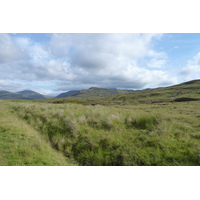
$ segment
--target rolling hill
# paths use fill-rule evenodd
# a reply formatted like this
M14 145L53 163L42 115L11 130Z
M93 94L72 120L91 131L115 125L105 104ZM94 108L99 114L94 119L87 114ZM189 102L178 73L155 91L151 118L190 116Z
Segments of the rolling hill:
M152 89L137 91L126 94L119 95L114 97L109 97L103 100L107 101L111 101L117 103L151 103L172 102L192 101L196 101L200 100L200 80L193 80L176 85L167 87L162 87L154 89Z

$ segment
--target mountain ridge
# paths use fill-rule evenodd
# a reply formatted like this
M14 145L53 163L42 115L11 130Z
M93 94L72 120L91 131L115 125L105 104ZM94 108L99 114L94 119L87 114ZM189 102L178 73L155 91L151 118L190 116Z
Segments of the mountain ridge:
M90 87L89 89L75 90L71 90L67 92L62 93L51 99L60 98L64 99L69 97L73 99L82 100L93 99L104 98L105 96L105 101L121 102L150 102L154 103L156 102L175 101L173 102L200 100L200 79L195 79L197 80L193 80L174 85L165 87L160 87L151 89L135 90L130 90L114 89L116 88L110 89L106 88ZM35 92L31 90L25 90L14 93L3 90L0 90L0 99L11 99L15 100L20 99L29 100L42 99L46 99L45 95Z
M31 90L24 90L22 91L16 92L16 94L20 94L24 96L25 97L32 99L32 100L37 99L45 99L45 97L41 94Z
M30 90L25 90L17 92L10 92L5 90L1 90L0 93L0 99L3 100L31 100L40 99L44 99L46 98L42 95L34 91Z
M116 89L100 88L96 87L92 87L88 89L81 90L75 94L70 97L81 98L86 98L91 97L89 98L96 97L103 97L115 95L120 94L124 94L126 93L133 92L133 90L126 90Z
M0 93L0 99L7 100L11 99L12 100L21 100L19 99L26 100L30 100L30 99L20 94L10 92L5 90L1 90Z

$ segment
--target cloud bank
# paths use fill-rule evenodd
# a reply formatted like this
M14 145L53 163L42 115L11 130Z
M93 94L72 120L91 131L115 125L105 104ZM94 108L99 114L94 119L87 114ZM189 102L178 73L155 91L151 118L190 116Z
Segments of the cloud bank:
M7 88L15 89L24 87L36 87L46 89L48 94L51 89L56 90L63 91L71 89L80 89L94 86L101 87L124 88L140 89L150 87L155 87L173 84L177 82L176 78L172 77L165 69L167 61L167 55L163 52L156 51L153 44L161 38L163 34L78 34L53 34L48 42L37 42L27 37L13 37L8 34L0 34L0 89L4 89L7 82ZM39 86L37 83L44 84Z

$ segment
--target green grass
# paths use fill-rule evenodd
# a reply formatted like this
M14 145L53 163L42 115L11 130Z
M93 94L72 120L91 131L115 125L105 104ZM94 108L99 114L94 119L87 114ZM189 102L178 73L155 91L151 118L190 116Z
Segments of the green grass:
M200 161L199 157L200 151L199 135L200 131L199 122L200 111L196 109L200 103L195 101L191 103L185 102L158 104L145 104L117 106L103 106L99 105L95 106L70 103L64 104L57 104L33 102L11 102L7 103L7 107L13 112L30 125L33 129L38 131L46 140L50 142L53 148L62 153L69 159L73 159L80 165L143 165L147 166L160 165L199 165Z
M200 124L199 126L200 113L199 109L200 105L200 80L189 82L174 86L141 91L131 92L131 93L98 98L91 95L76 96L72 98L52 99L29 101L1 101L0 112L0 165L69 165L72 163L79 165L95 165L99 166L103 165L110 166L124 165L155 166L196 166L200 165Z
M46 165L50 166L69 165L73 164L65 159L67 158L63 156L61 152L55 151L51 146L49 142L45 141L39 133L24 121L19 119L12 113L8 109L6 105L1 100L0 109L0 166L29 166L27 165L36 166L42 166Z

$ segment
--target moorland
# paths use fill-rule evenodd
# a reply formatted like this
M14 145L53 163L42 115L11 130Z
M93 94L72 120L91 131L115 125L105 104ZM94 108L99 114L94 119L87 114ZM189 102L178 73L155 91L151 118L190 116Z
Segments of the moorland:
M70 96L63 98L54 98L31 100L0 100L0 165L34 165L45 165L50 166L61 165L65 166L69 165L106 166L196 166L200 164L200 125L199 121L200 117L200 80L194 80L177 85L166 87L136 91L120 92L108 95L108 91L97 88L92 88L82 91L78 91Z

